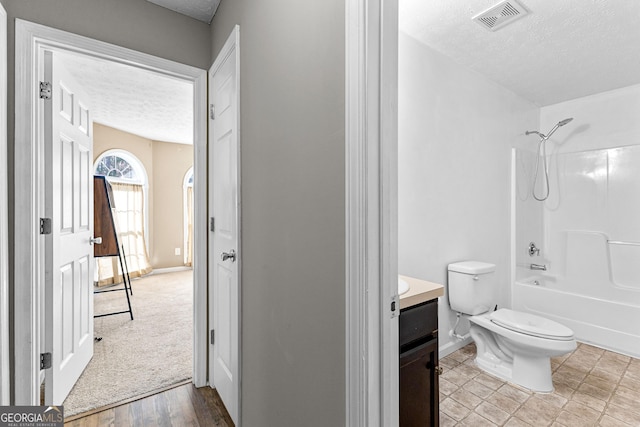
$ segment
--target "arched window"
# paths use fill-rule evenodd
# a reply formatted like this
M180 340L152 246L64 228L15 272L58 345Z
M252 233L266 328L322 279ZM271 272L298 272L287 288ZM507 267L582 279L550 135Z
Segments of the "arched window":
M129 271L131 277L137 277L150 272L151 268L148 253L148 179L146 171L141 161L134 155L126 150L114 149L102 153L96 160L94 164L94 174L100 176L105 176L111 185L113 192L115 219L120 242L124 249ZM98 259L98 280L99 284L117 283L120 278L119 266L115 260L105 259Z
M193 187L194 181L193 166L186 173L184 177L183 184L184 214L184 264L187 266L193 266L193 214L194 216L193 207L194 207L193 200Z
M135 180L138 178L133 166L125 159L117 155L109 155L102 158L96 169L96 174L112 177Z
M147 187L148 181L146 171L143 165L137 157L131 153L124 150L108 150L99 156L95 163L95 175L108 177L109 181L133 183Z

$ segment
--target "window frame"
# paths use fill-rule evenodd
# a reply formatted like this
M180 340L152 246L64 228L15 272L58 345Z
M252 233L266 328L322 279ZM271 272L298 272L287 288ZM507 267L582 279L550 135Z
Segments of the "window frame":
M195 180L194 169L192 165L186 172L183 179L183 264L186 265L188 249L188 209L187 202L188 204L187 191L188 187L194 188L194 184ZM191 177L191 183L189 181ZM193 268L193 262L192 265Z
M149 243L149 237L151 233L149 226L149 184L148 175L145 166L139 158L129 151L119 148L113 148L105 151L98 156L94 162L93 167L94 176L105 176L108 182L112 182L128 184L135 184L143 186L144 206L144 215L145 237L145 242L151 259L152 248ZM116 156L121 158L129 163L136 173L138 179L134 180L125 178L102 175L98 175L96 170L98 165L104 158L111 156Z

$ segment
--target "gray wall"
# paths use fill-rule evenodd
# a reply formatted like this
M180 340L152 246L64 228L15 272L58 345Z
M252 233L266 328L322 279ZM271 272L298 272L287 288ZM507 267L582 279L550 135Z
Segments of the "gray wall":
M203 69L208 69L211 64L210 26L206 24L155 5L145 0L2 0L8 14L8 70L9 114L8 118L9 162L10 188L12 187L13 165L14 100L15 19L18 18L114 44Z
M339 426L344 424L345 372L345 204L344 87L345 5L343 0L286 0L266 2L262 0L223 0L212 24L212 44L214 57L226 40L234 24L240 24L242 211L243 242L242 251L242 417L244 426Z
M14 99L15 19L18 18L78 34L204 69L211 65L210 29L209 25L178 14L143 0L2 0L8 15L8 164L9 186L9 247L13 247L13 218L14 152ZM10 284L13 283L13 259L10 257Z
M345 352L345 254L344 39L345 1L282 0L274 3L255 0L224 0L211 27L140 0L2 0L9 14L9 141L13 141L14 43L14 18L21 18L206 69L236 23L241 24L241 114L243 233L242 347L243 393L242 415L244 426L344 425ZM9 143L9 175L13 176L13 142Z

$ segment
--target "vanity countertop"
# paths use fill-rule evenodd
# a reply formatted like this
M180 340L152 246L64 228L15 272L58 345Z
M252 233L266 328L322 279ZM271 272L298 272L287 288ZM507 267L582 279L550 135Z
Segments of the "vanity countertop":
M400 296L400 309L402 309L434 299L444 295L444 287L439 284L411 277L400 275L399 277L406 281L409 285L409 290L404 294Z

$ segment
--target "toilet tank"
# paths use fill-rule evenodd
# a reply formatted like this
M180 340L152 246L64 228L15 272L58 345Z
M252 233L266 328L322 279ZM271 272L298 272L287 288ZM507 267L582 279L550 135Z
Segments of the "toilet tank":
M495 281L495 265L493 264L476 261L465 261L463 262L453 263L448 265L448 295L451 308L454 311L470 315L477 315L491 310L497 299L497 284Z

